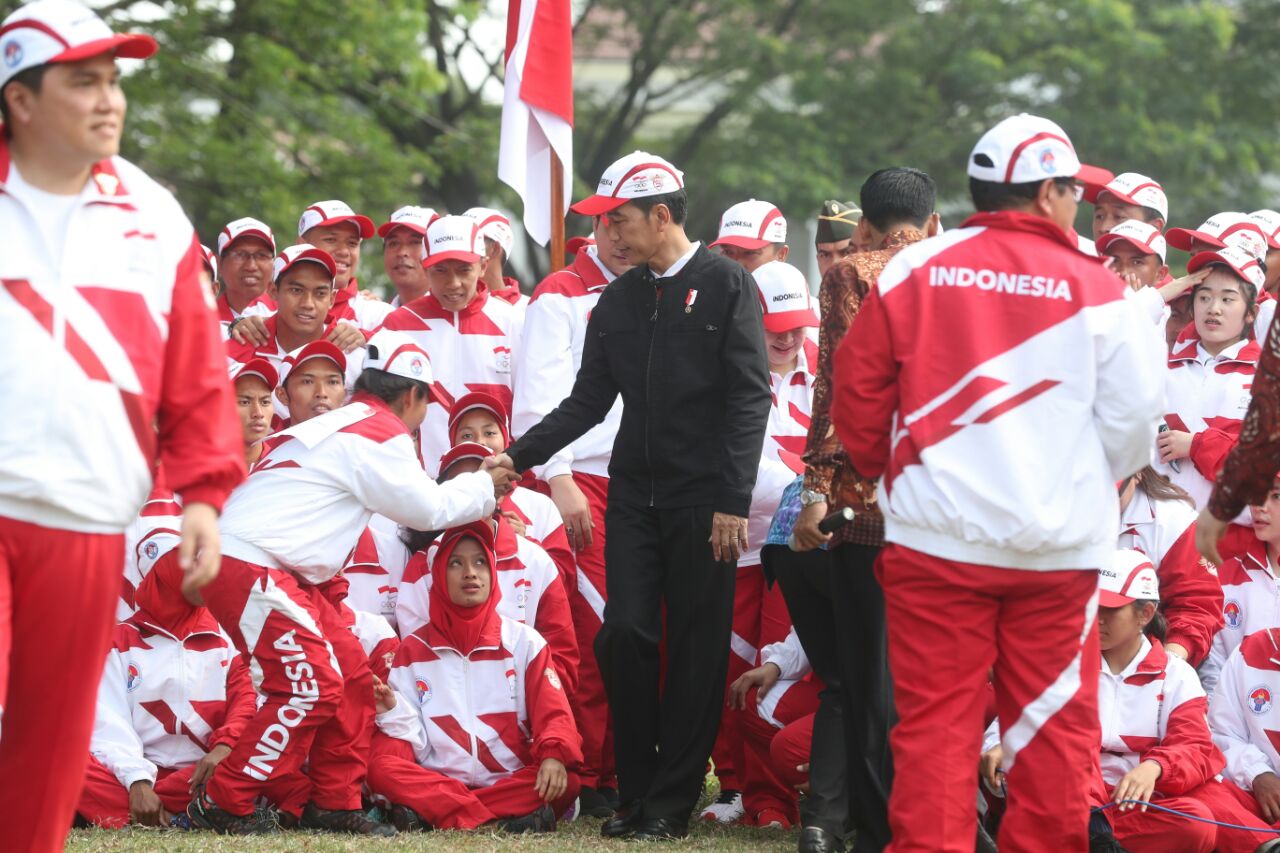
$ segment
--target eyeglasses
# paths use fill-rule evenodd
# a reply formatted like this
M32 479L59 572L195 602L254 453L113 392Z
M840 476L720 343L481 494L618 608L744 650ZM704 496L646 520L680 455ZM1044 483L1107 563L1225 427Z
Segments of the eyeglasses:
M224 257L241 264L247 261L252 260L258 263L265 263L270 262L275 258L270 252L264 251L258 251L250 252L239 249L232 249L225 253Z

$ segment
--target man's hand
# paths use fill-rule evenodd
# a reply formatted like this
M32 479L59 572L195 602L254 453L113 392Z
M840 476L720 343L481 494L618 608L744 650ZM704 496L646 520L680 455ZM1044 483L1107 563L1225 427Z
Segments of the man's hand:
M255 347L261 346L267 343L270 337L263 316L243 316L236 320L230 334L230 339L239 344L249 344Z
M482 469L488 473L493 480L495 495L498 499L505 497L513 488L519 476L515 470L514 463L508 455L504 453L483 460Z
M189 790L195 792L199 786L205 784L218 764L222 762L231 752L231 747L225 744L218 744L198 761L192 775Z
M1218 520L1207 508L1201 511L1195 523L1195 542L1197 550L1204 558L1216 566L1221 566L1223 561L1218 549L1218 544L1226 532L1229 522Z
M129 789L129 811L131 821L144 826L161 826L167 822L162 802L154 790L152 783L146 780L139 780L131 785Z
M982 753L980 760L980 778L991 793L1003 795L1003 783L1005 774L1001 768L1003 757L1002 746L998 744L989 750Z
M339 320L326 338L345 353L349 353L358 348L366 346L367 341L363 333L353 324Z
M1122 778L1116 785L1113 797L1120 811L1130 811L1135 807L1135 803L1125 803L1124 800L1136 800L1149 801L1154 791L1155 784L1163 771L1159 763L1149 760L1144 760ZM1147 805L1140 806L1142 812L1147 811Z
M580 550L591 546L593 539L593 524L588 500L576 483L571 475L559 475L551 479L549 483L552 499L561 515L570 544L575 550Z
M377 675L373 675L373 690L376 709L377 713L384 713L392 709L396 706L396 697L394 689L384 682Z
M810 763L804 763L796 766L796 771L806 776L805 781L795 786L795 790L804 795L808 795L811 790L811 785L808 776L810 769Z
M1280 778L1274 772L1264 772L1253 779L1253 793L1265 820L1269 823L1275 823L1280 820Z
M832 534L824 533L818 529L818 525L827 515L828 506L827 502L817 502L803 508L797 518L792 534L794 542L798 549L805 552L815 550L832 539Z
M1165 303L1170 303L1181 296L1196 285L1204 281L1212 270L1207 267L1196 272L1170 282L1160 287L1159 292Z
M183 571L182 594L190 604L199 606L204 603L199 591L216 578L220 567L220 541L217 510L207 503L193 502L184 507L178 556L179 564Z
M770 662L747 671L740 676L730 685L727 706L733 710L746 710L746 696L752 687L757 688L757 703L763 701L767 694L778 681L781 675L780 669L777 664Z
M742 553L749 549L747 534L747 519L723 513L717 512L713 514L711 535L709 538L715 559L721 562L730 562L736 564Z
M556 758L546 758L541 762L535 784L535 791L545 802L550 803L564 794L567 788L567 772L563 763Z
M1189 457L1193 436L1190 432L1176 430L1168 430L1158 434L1157 447L1161 461L1166 463L1172 460L1179 460Z

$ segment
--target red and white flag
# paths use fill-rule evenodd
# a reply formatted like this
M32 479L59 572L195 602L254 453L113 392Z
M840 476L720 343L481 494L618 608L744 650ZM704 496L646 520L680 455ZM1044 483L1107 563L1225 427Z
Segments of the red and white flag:
M571 0L509 0L505 71L498 176L521 196L524 203L523 223L530 236L544 247L550 238L552 215L563 217L567 213L572 183L572 128L573 120ZM564 167L564 210L551 212L551 155L554 150Z

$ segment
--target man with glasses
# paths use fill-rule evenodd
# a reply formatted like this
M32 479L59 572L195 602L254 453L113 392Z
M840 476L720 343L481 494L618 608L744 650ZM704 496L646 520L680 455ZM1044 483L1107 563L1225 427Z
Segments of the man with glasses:
M218 252L222 285L216 303L224 339L230 337L232 326L245 315L256 316L268 315L274 311L276 305L265 293L272 277L272 269L276 248L273 232L268 225L251 217L243 217L227 224L218 236Z

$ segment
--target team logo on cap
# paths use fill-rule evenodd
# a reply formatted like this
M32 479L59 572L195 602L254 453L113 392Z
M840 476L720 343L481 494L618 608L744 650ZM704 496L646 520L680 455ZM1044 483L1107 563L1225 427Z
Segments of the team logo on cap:
M145 556L149 559L154 560L158 556L159 550L157 543L151 541L146 543L143 549Z
M20 43L15 40L11 40L5 43L3 50L4 61L7 67L14 68L23 60L24 53Z
M1273 703L1272 699L1272 695L1268 687L1264 685L1259 685L1250 690L1248 697L1248 708L1256 715L1261 715L1267 713L1271 708Z
M1243 612L1238 602L1231 600L1227 600L1224 606L1223 613L1226 626L1232 629L1240 629L1243 623Z
M140 671L136 665L131 663L127 666L126 681L126 692L132 692L140 685L142 678Z
M428 681L424 679L419 679L415 681L415 688L419 703L424 705L430 701L432 697L432 689Z
M414 356L409 363L409 370L416 376L422 375L424 368L424 363L421 357Z
M1046 148L1040 156L1039 161L1041 168L1047 174L1055 172L1056 163L1056 159L1052 149Z

